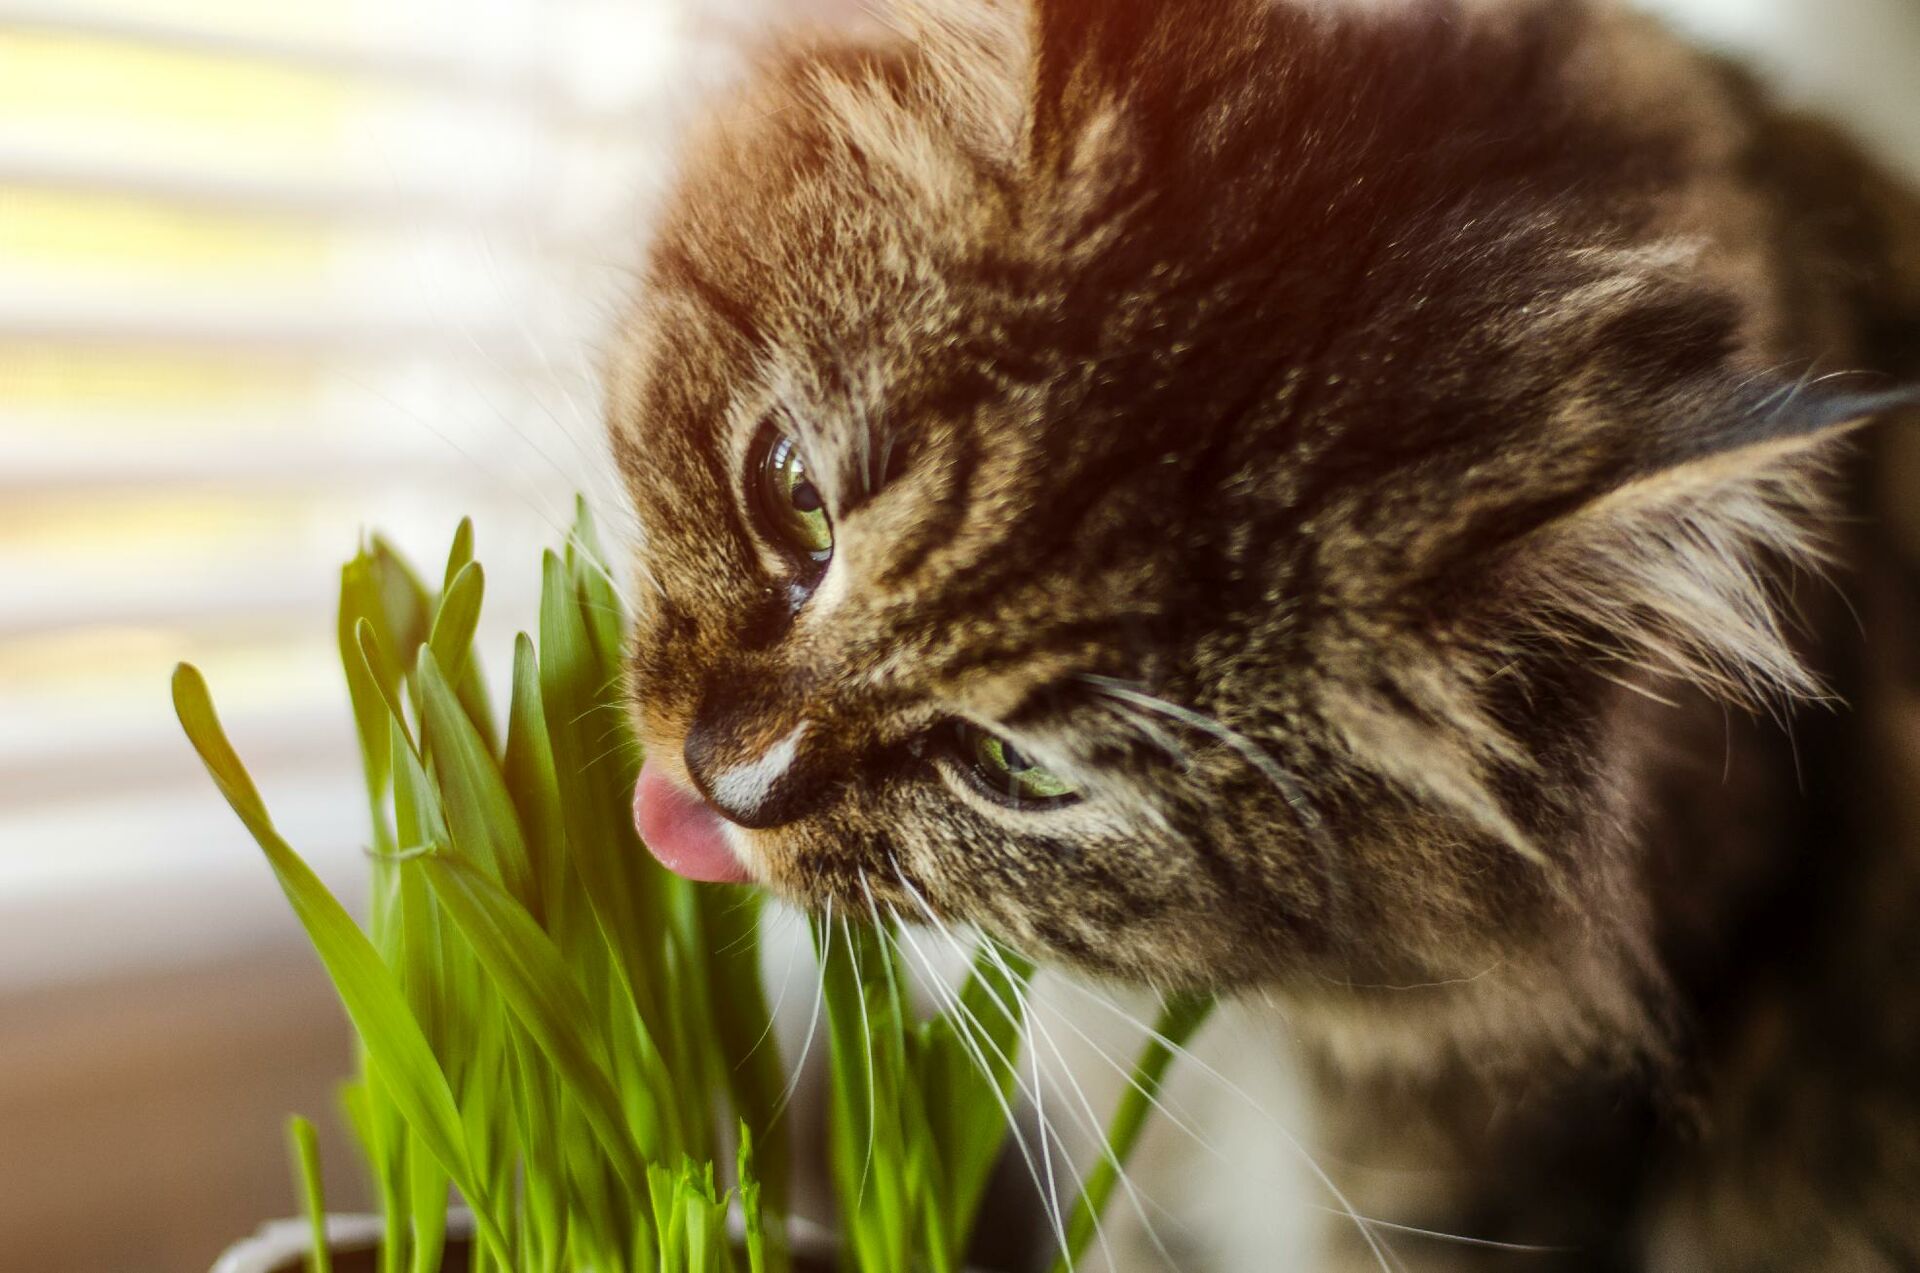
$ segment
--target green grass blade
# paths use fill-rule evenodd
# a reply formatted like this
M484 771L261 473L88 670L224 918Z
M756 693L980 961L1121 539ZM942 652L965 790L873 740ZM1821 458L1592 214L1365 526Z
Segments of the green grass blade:
M944 1178L945 1227L951 1235L969 1233L1009 1131L1006 1113L1012 1102L1024 1023L1022 1004L1034 967L1016 953L994 945L980 950L960 996L961 1012L939 1019L929 1033L929 1052L937 1054L944 1095L927 1106L935 1142L941 1153Z
M409 1273L439 1273L444 1255L450 1178L439 1163L416 1141L414 1151L408 1154L405 1187L408 1204Z
M861 1273L878 1273L908 1267L906 1248L914 1226L906 1219L901 1195L906 1173L897 1138L902 1108L911 1096L901 1090L907 1068L896 1059L904 1054L904 1026L897 999L875 983L881 959L869 932L816 917L811 924L822 973L829 1048L829 1159L846 1242Z
M310 1246L306 1262L308 1273L331 1273L331 1258L326 1229L326 1204L315 1127L309 1120L297 1116L290 1119L287 1128L290 1154L293 1162L297 1188L309 1226Z
M496 741L492 711L485 678L481 672L478 655L469 655L464 674L456 681L461 702L490 748L494 750ZM474 530L472 520L468 517L462 519L456 531L450 550L442 587L443 605L446 594L451 591L460 573L474 558ZM450 666L443 654L443 668Z
M373 560L362 552L342 567L337 623L337 641L358 736L372 822L372 843L377 853L391 851L394 837L384 813L384 801L391 775L389 736L381 690L361 648L359 626L369 621L381 603Z
M858 1193L884 1256L878 1261L877 1268L904 1268L918 1263L917 1237L915 1192L922 1179L917 1178L913 1158L915 1115L920 1105L910 1053L908 1027L900 1000L870 974L865 981L866 1014L862 1022L872 1081L868 1122L869 1145L860 1167ZM873 968L875 960L863 960L862 967ZM860 930L863 947L868 934Z
M423 734L437 775L450 835L463 860L480 865L495 873L511 897L523 902L536 892L533 871L519 826L518 813L491 750L459 702L446 676L442 673L438 652L430 645L421 651L417 677L422 702Z
M1087 1250L1119 1178L1139 1140L1177 1049L1183 1049L1212 1013L1215 1002L1210 996L1178 995L1165 1002L1151 1036L1136 1061L1129 1084L1108 1127L1106 1153L1088 1174L1068 1225L1066 1246L1052 1266L1053 1273L1071 1273Z
M713 1165L709 1162L697 1164L692 1159L684 1159L675 1184L675 1234L681 1248L674 1266L686 1273L729 1273L734 1268L732 1244L727 1231L725 1198L717 1189Z
M615 1177L604 1157L594 1151L595 1139L581 1120L577 1108L570 1103L563 1110L565 1131L560 1140L566 1151L567 1184L572 1208L570 1254L573 1263L591 1270L628 1268L653 1273L658 1259L652 1250L652 1220L645 1210L649 1194L636 1196Z
M633 1139L608 1073L603 1051L586 1032L593 1019L556 946L526 911L487 876L462 860L436 856L418 860L440 902L467 940L518 1021L563 1078L617 1172L630 1190L646 1187L645 1158L660 1154L659 1128L639 1128L640 1145Z
M648 1165L648 1196L651 1201L651 1225L659 1255L658 1265L662 1273L670 1273L677 1261L679 1242L675 1227L677 1212L675 1206L675 1177L665 1166L656 1162Z
M427 646L432 650L450 682L457 683L466 670L484 599L484 571L478 562L470 562L463 567L445 593L436 612Z
M416 854L447 843L450 839L439 794L426 770L423 760L403 733L398 716L390 718L395 740L393 754L397 761L395 769L395 811L402 852Z
M355 629L356 643L366 671L380 699L384 703L388 717L398 729L406 748L417 753L418 745L415 741L403 706L404 686L398 667L377 628L370 620L361 619Z
M566 562L580 594L591 633L603 660L611 663L619 659L622 647L620 634L624 627L623 609L612 583L605 553L587 502L583 496L575 495L575 522L567 547Z
M744 1226L744 1246L750 1273L774 1273L787 1267L784 1257L784 1244L770 1242L763 1209L764 1203L758 1171L756 1144L752 1128L744 1120L738 1123L737 1186Z
M432 613L428 590L419 575L389 541L377 534L371 537L370 553L380 596L377 622L382 637L394 649L411 657L411 651L427 639Z
M255 786L223 732L199 671L184 663L176 669L173 684L175 711L213 780L266 855L286 897L316 949L389 1094L423 1142L479 1209L488 1203L474 1176L453 1095L424 1035L378 951L301 858L278 836ZM491 1224L482 1211L482 1227Z
M532 640L523 632L516 637L504 778L524 839L531 875L531 887L524 899L530 912L551 932L559 933L566 919L558 911L568 896L565 828L551 743L547 731L537 661Z
M447 564L443 575L442 594L451 590L456 579L463 568L474 560L474 527L471 517L463 517L457 526L450 548Z
M482 980L478 961L469 960L474 978L465 1000L469 1004L471 1057L463 1068L463 1081L457 1093L474 1162L475 1174L491 1197L499 1201L498 1224L507 1239L501 1253L489 1253L507 1273L521 1273L519 1216L512 1200L513 1182L512 1132L510 1122L498 1116L506 1098L512 1023L501 1009L501 1000Z
M539 664L541 689L567 840L584 892L617 959L622 977L650 1032L666 1047L674 1047L667 1008L676 989L667 983L661 961L647 957L667 927L666 891L674 886L641 846L632 821L631 798L639 760L627 747L631 734L623 710L608 697L615 672L602 660L588 633L575 581L555 553L543 558ZM676 1076L688 1073L683 1063L670 1067Z
M534 1273L553 1273L558 1268L567 1236L567 1201L564 1194L565 1168L559 1137L561 1119L558 1084L536 1048L522 1030L512 1038L516 1096L512 1111L518 1136L522 1168L525 1242Z
M364 1044L359 1046L361 1078L341 1085L338 1092L339 1111L359 1143L372 1174L378 1196L385 1236L380 1249L380 1273L401 1273L404 1263L407 1212L402 1183L405 1169L404 1124L393 1104L377 1092L378 1080L365 1056Z
M704 934L704 949L699 953L706 974L705 1003L710 1007L722 1079L729 1090L735 1112L756 1138L757 1171L768 1205L778 1212L787 1209L791 1166L790 1124L777 1116L786 1081L778 1040L769 1026L771 1015L760 972L759 927L764 898L754 889L714 885L696 890Z
M463 1051L452 1036L461 1023L459 998L449 979L444 958L444 943L437 906L424 882L411 872L395 869L391 871L398 902L387 948L382 947L382 954L397 972L405 999L454 1090L459 1090L458 1062Z

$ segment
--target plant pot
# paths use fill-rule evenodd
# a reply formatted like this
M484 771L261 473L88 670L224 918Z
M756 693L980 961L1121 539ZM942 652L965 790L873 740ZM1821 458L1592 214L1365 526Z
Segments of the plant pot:
M310 1224L304 1219L269 1221L253 1236L228 1249L214 1265L211 1273L303 1273L309 1246ZM368 1215L331 1215L326 1219L333 1273L376 1273L379 1242L385 1229L379 1217ZM833 1273L835 1245L830 1236L813 1225L798 1221L792 1226L791 1238L795 1255L795 1273ZM457 1212L450 1217L443 1273L463 1273L468 1268L467 1251L472 1217Z
M263 1225L256 1234L227 1250L214 1265L211 1273L303 1273L304 1259L310 1248L310 1224L305 1219L278 1220ZM379 1217L362 1215L329 1215L326 1225L334 1273L373 1273L384 1226ZM464 1251L465 1239L450 1232L445 1273L455 1273L468 1267ZM461 1248L456 1258L455 1247Z

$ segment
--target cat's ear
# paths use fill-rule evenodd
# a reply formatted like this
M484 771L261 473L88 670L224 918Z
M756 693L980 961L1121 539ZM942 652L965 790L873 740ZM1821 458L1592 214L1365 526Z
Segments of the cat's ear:
M1591 647L1596 637L1638 663L1710 689L1730 701L1754 707L1787 696L1817 695L1820 688L1797 654L1782 615L1781 585L1801 567L1818 573L1832 539L1834 471L1849 434L1889 414L1920 405L1920 389L1852 391L1799 383L1762 391L1749 386L1731 391L1734 401L1704 418L1636 433L1631 443L1596 461L1578 490L1509 541L1500 558L1507 613L1535 635Z
M1128 94L1128 69L1147 40L1155 19L1153 0L1032 0L1030 27L1031 71L1031 142L1034 160L1043 165L1061 161L1078 140L1078 134L1104 112L1120 111Z
M1029 153L1041 171L1063 176L1096 160L1101 150L1120 142L1126 129L1154 110L1154 102L1187 78L1201 43L1227 38L1234 28L1233 15L1250 12L1255 0L1025 0L1029 5Z

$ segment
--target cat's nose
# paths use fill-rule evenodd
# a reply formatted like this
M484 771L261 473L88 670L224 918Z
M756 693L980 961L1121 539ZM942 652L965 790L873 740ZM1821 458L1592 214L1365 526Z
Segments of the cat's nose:
M683 745L687 771L706 800L731 821L745 827L763 829L783 825L802 817L817 804L820 785L803 764L812 723L804 718L779 718L711 703L698 712Z

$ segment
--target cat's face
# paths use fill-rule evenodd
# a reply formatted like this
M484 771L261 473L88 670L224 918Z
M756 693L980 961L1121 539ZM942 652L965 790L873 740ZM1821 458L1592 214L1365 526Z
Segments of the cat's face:
M1617 653L1742 686L1795 678L1744 553L1794 539L1779 511L1806 493L1784 460L1831 411L1782 425L1755 373L1776 354L1754 293L1759 243L1698 240L1700 202L1730 198L1713 176L1690 185L1688 120L1654 136L1583 104L1562 27L1480 32L1431 12L1337 28L1251 0L1150 4L1050 4L979 30L940 30L888 49L801 53L771 68L694 147L614 364L614 439L642 524L632 685L652 790L693 792L656 829L727 853L725 864L809 906L976 922L1034 953L1155 982L1229 984L1307 972L1330 978L1462 977L1621 891L1621 783L1607 765L1609 681L1585 668ZM1635 536L1733 500L1721 573Z

